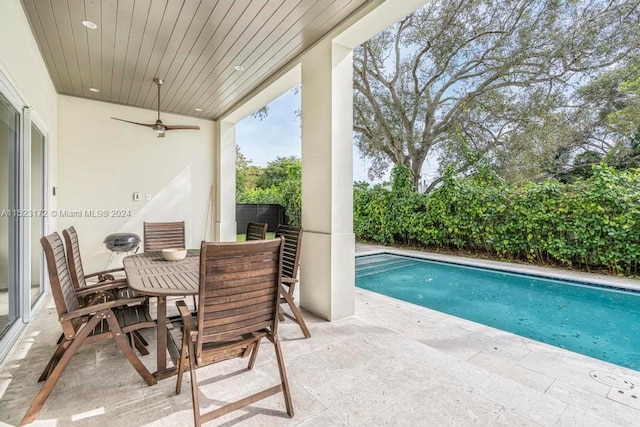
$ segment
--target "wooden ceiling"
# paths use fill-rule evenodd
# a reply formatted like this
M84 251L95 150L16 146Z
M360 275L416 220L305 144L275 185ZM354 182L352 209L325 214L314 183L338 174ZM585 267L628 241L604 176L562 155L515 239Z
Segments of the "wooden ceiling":
M82 0L22 0L23 6L56 89L57 93L151 109L156 109L157 90L153 82L154 77L165 79L161 99L161 111L204 118L216 119L267 79L306 50L370 0ZM99 27L93 30L81 25L87 19ZM236 70L237 66L244 67L243 71ZM93 87L101 92L89 91Z

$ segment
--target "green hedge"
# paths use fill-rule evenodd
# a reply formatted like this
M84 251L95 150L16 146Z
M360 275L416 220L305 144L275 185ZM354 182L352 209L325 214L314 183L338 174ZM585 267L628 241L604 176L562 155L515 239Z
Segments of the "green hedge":
M637 274L640 257L640 170L621 171L602 165L594 167L593 176L568 185L552 180L520 186L510 185L489 174L480 174L458 180L447 173L443 185L427 195L412 192L407 169L400 166L394 170L392 191L377 186L372 188L359 188L354 191L354 232L359 239L387 244L398 243L479 251L497 255L502 258L523 259L533 262L557 262L587 269L604 268L617 273L623 272Z

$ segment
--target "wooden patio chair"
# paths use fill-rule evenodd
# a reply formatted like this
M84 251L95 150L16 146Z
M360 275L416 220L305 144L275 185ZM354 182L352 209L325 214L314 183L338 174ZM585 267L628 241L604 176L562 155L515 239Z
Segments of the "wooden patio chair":
M115 278L112 273L123 271L123 268L119 268L101 271L86 275L84 273L79 245L79 240L78 235L74 227L72 226L62 232L64 238L69 270L72 282L77 291L89 290L93 292L101 292L102 299L94 302L103 302L115 299L115 290L128 288L126 278ZM86 279L97 278L97 282L90 285ZM84 300L85 305L93 302L90 300Z
M63 338L38 380L46 381L22 420L21 425L34 421L67 365L82 345L113 338L131 364L148 385L156 384L156 380L139 359L130 345L125 334L143 328L154 327L155 323L149 315L147 306L142 304L130 305L141 302L141 298L116 300L80 308L77 294L70 277L62 241L57 232L41 238L41 243L44 249L51 288L63 334Z
M279 392L283 392L287 414L293 418L294 412L277 329L278 321L280 279L282 272L282 261L283 241L279 239L228 243L212 243L202 242L200 260L199 310L195 321L183 301L176 302L183 324L182 344L178 366L176 393L180 393L184 369L190 368L194 417L196 426L263 399ZM251 355L248 366L249 371L254 366L261 341L265 337L274 344L280 376L279 384L204 414L200 414L196 368L229 359Z
M281 301L282 304L286 303L290 308L292 315L281 309L280 312L280 321L286 317L298 323L305 337L308 338L311 336L301 313L294 300L294 292L297 281L298 272L303 230L303 227L284 225L280 224L276 230L275 237L283 236L285 240L283 259L283 270L282 279L283 289Z
M155 251L161 251L162 249L179 248L186 248L185 237L185 224L183 220L180 222L144 222L144 252ZM193 297L194 310L196 310L196 296Z
M265 240L266 236L268 225L267 223L261 223L249 222L247 226L246 241L257 240Z
M87 306L102 302L111 301L117 299L124 299L142 297L144 304L148 304L148 297L136 294L135 292L128 288L128 283L126 277L115 279L111 274L125 269L119 268L102 271L86 275L84 273L79 245L79 239L75 228L72 226L63 231L66 253L71 280L76 290L76 293L81 296L80 301L83 306ZM130 336L131 341L142 355L146 355L150 353L145 347L149 344L139 332L135 331ZM88 284L87 278L98 277L98 283Z
M161 251L162 249L177 248L185 248L185 224L183 220L182 222L144 222L144 252L155 251Z

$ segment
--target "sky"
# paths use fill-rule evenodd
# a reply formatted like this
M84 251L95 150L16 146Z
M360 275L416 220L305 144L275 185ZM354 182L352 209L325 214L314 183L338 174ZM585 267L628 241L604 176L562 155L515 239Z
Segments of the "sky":
M236 142L244 156L256 166L265 167L267 163L279 157L285 157L292 156L301 157L301 136L300 119L295 113L300 107L301 97L300 92L288 91L269 104L268 116L262 120L250 116L236 124ZM367 176L367 169L372 161L362 159L360 153L354 145L353 176L354 181L370 181Z

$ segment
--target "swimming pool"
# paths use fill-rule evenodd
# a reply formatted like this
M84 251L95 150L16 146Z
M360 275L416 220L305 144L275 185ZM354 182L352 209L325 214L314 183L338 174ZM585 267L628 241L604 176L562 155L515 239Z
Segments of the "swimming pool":
M640 293L511 273L388 254L362 256L356 257L356 285L362 288L526 337L636 370L640 370Z

